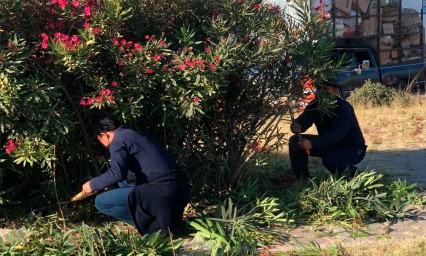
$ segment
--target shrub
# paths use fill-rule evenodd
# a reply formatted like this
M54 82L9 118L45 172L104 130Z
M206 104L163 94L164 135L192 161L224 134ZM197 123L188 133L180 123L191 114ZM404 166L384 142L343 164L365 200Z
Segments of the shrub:
M405 97L403 93L398 91L394 88L388 87L379 83L374 83L370 81L372 80L367 80L362 87L354 90L348 98L348 102L349 101L355 104L367 106L369 107L374 106L388 106L392 104L396 99L400 103L404 101Z
M108 162L103 156L106 151L89 139L88 128L96 110L108 111L126 125L146 132L159 139L185 168L191 178L194 195L208 195L235 188L250 175L246 165L254 157L277 147L273 139L283 137L276 124L284 112L274 104L283 94L297 100L301 92L300 78L307 76L317 79L330 73L331 67L327 55L334 46L323 33L328 25L322 18L309 17L309 6L301 0L297 18L285 17L278 6L257 0L226 0L210 1L190 0L168 1L136 0L94 0L56 1L27 0L27 1L0 1L0 143L5 149L0 155L1 192L14 187L16 198L23 198L22 205L38 204L35 208L51 204L56 200L52 193L44 193L36 199L27 193L42 184L59 187L59 199L80 188L84 181L106 169Z

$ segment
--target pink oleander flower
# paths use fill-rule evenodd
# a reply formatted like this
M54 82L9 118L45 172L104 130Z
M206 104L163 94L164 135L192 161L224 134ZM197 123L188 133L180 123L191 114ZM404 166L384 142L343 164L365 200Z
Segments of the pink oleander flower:
M145 73L148 74L153 74L154 72L154 70L152 69L146 69Z
M93 28L92 31L93 34L98 35L100 32L100 28Z
M85 106L89 106L93 104L94 100L93 98L85 97L83 97L80 101L80 105Z
M158 55L155 55L153 59L154 61L158 61L162 58Z
M184 64L180 64L179 67L179 69L183 71L184 70L186 69L186 65Z
M67 1L69 0L58 0L57 2L59 7L62 9L64 9L69 2Z
M47 44L48 40L48 37L46 33L43 33L39 35L43 38L42 39L41 47L44 49L48 48L48 42Z
M107 89L102 89L99 94L99 95L103 95L101 96L106 95L112 95L112 94L111 90Z
M119 84L115 81L112 81L111 84L112 87L117 87L118 85Z
M324 13L323 16L323 20L329 20L331 18L331 14L327 12L328 13Z
M190 58L186 58L185 61L185 63L189 66L187 67L192 67L196 66L196 61L191 60Z
M91 16L91 10L90 6L85 6L84 8L85 16L88 16L86 17Z
M2 147L5 149L6 153L10 155L16 148L16 145L14 140L10 139L9 139L5 145Z
M140 45L141 44L135 43L133 47L134 47L134 50L139 51L140 51L144 48Z

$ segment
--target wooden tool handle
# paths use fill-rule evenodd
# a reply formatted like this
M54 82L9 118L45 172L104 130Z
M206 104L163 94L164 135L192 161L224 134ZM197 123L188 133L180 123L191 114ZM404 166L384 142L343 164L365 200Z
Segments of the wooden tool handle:
M95 192L94 190L93 192L86 194L84 194L82 190L81 192L80 192L74 196L72 197L70 201L73 202L81 200L91 196L96 193Z

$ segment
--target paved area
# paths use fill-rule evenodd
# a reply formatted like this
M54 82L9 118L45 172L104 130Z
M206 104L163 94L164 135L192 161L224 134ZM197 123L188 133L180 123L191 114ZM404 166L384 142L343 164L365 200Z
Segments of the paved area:
M426 189L426 146L422 144L414 145L398 149L393 149L389 150L380 148L368 150L365 159L357 166L362 170L374 170L377 172L390 175L392 179L406 179L408 183L417 183L421 188Z
M300 243L307 245L312 242L314 242L323 249L333 246L340 245L344 247L359 246L366 247L375 245L381 241L385 241L389 243L398 243L406 239L414 240L421 238L426 239L426 207L414 206L410 210L414 217L394 223L388 222L371 224L366 226L361 229L345 229L344 227L335 225L327 225L315 227L311 226L304 226L293 229L287 229L277 230L283 233L288 240L288 242L279 245L273 246L269 249L270 253L284 252L301 249ZM360 256L365 254L356 254Z

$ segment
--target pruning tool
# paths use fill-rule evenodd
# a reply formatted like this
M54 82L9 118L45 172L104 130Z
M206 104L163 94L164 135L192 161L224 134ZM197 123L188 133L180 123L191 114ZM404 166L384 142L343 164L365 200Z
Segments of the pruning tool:
M289 105L289 112L292 124L296 124L295 123L294 115L292 109ZM299 142L302 142L303 140L302 136L301 136L300 132L298 132L294 133L298 136ZM306 152L309 156L310 154L310 150L308 149L306 149Z
M97 191L90 192L92 193L85 194L84 195L82 190L81 192L80 192L74 196L68 201L61 202L60 204L67 204L78 201L82 200L95 194L96 192Z

